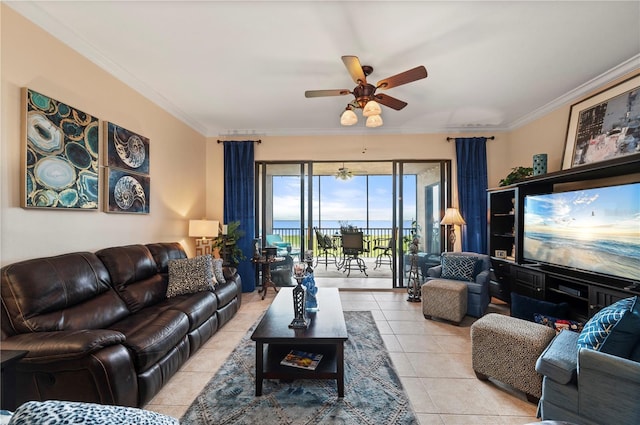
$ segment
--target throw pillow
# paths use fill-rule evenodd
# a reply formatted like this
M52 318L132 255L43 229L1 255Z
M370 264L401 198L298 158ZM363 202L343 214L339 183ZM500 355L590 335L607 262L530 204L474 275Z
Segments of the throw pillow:
M594 315L585 325L578 339L578 347L591 349L625 358L629 358L634 348L640 339L640 303L637 296L620 300L604 308Z
M443 255L441 260L442 266L442 271L441 278L446 279L469 281L474 281L475 275L474 277L475 265L479 258L472 256Z
M558 317L567 317L568 315L569 304L565 302L556 304L551 302L539 300L512 292L511 295L511 316L533 322L535 313L549 316Z
M170 260L168 264L168 277L167 298L169 298L184 294L212 290L214 285L213 260L210 254L189 259L178 259Z
M534 321L539 324L547 326L553 329L558 333L564 329L575 332L580 333L584 327L584 323L577 321L566 319L562 319L551 316L535 313L534 316Z
M215 278L217 282L217 284L222 284L226 283L226 280L224 274L222 264L223 266L223 259L213 259L213 270Z

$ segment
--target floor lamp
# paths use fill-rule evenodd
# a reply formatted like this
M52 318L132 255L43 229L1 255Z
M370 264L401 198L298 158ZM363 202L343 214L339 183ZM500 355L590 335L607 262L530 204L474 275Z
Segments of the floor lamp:
M448 240L451 247L452 251L456 240L455 229L454 225L462 225L466 224L463 218L460 214L457 208L447 208L444 216L440 223L441 225L450 226L450 229L448 235ZM448 245L444 251L447 252L448 250Z

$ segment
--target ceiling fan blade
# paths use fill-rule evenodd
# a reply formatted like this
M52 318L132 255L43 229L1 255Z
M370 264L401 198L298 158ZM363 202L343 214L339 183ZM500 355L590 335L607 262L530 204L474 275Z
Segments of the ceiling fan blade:
M379 103L396 110L400 110L407 106L407 103L393 97L381 93L375 95L375 100Z
M320 97L331 96L335 96L346 95L350 93L349 89L332 89L330 90L313 90L305 91L305 97L308 98Z
M419 66L414 68L393 76L387 78L379 81L376 85L377 88L385 90L394 87L409 83L421 79L426 78L428 74L426 68L423 66Z
M366 77L363 70L359 60L357 56L342 56L342 60L351 76L353 80L356 84L366 84Z

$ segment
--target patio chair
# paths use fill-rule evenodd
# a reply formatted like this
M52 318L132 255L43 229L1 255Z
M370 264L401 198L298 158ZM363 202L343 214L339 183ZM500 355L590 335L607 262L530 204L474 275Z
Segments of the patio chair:
M319 252L315 259L315 263L314 267L321 263L325 264L325 271L327 268L330 260L330 256L332 257L331 261L338 267L338 261L336 257L336 253L337 247L335 246L333 238L320 232L318 228L314 228L315 233Z
M369 252L369 249L364 247L364 239L363 232L342 232L342 247L344 258L343 268L344 267L343 272L348 272L347 275L348 278L353 267L362 272L368 277L366 270L366 265L364 261L360 256L361 253ZM352 264L355 260L355 266Z
M266 236L266 242L268 246L275 247L277 248L277 256L281 256L292 255L294 256L299 254L299 250L293 250L290 242L286 242L282 239L280 235L276 234L271 234Z
M377 238L374 242L373 252L378 251L375 262L374 270L383 265L388 264L392 269L392 258L391 253L394 246L394 238Z

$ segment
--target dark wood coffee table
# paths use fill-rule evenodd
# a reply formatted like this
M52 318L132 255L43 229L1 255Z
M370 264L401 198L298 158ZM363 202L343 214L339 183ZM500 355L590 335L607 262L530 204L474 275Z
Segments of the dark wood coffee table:
M344 397L344 343L348 338L345 321L337 288L319 288L317 295L319 312L307 314L311 325L306 329L292 329L288 327L294 317L292 288L282 287L250 338L256 342L256 396L262 395L263 379L280 379L284 380L303 379L333 379L337 381L338 397ZM312 371L288 366L280 365L280 362L291 349L324 354L316 369Z

